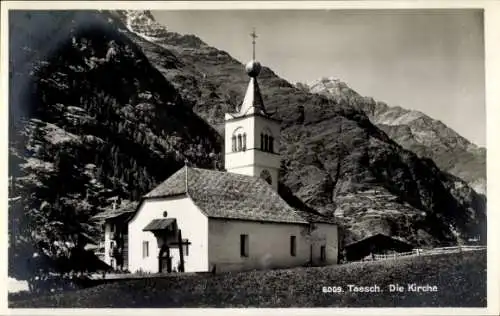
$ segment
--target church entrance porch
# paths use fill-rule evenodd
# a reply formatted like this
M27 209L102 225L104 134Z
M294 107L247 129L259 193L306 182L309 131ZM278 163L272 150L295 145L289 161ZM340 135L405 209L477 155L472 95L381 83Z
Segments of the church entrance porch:
M182 233L178 226L175 218L163 218L159 219L153 219L149 224L144 227L143 231L149 231L153 233L156 239L159 250L158 255L158 273L185 272L185 256L187 255L189 242L187 239L182 239Z

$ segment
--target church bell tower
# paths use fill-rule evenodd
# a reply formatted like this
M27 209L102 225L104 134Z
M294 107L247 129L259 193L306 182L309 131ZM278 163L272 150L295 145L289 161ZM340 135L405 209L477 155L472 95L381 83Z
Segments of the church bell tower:
M226 113L225 118L225 169L229 172L264 178L277 192L278 184L278 177L280 165L279 147L280 131L280 121L272 117L274 113L271 113L266 110L257 80L261 67L260 63L255 60L255 42L256 36L255 31L251 32L253 48L253 57L251 61L247 63L245 68L250 79L244 99L236 113Z

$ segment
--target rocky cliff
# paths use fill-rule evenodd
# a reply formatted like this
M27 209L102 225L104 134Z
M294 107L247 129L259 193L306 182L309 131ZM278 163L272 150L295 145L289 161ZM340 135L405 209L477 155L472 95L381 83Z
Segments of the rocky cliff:
M372 98L362 96L338 79L326 77L319 80L309 85L299 84L298 86L304 90L313 93L324 95L334 100L348 103L365 112L371 121L395 141L406 149L413 151L420 156L432 159L439 168L452 174L464 180L480 194L486 194L486 149L475 145L441 122L430 117L419 111L404 109L398 106L392 107L383 102L376 101Z

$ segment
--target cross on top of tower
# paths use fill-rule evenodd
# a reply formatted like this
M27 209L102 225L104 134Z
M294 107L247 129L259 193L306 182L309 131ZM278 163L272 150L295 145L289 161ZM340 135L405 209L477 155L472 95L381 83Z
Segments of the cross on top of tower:
M260 72L261 68L261 67L260 63L255 60L255 47L257 35L254 27L252 33L250 33L251 38L252 36L253 54L252 59L246 66L246 71L249 76L254 78L257 77Z
M253 51L252 59L255 60L255 50L256 38L258 37L255 31L255 27L250 35L252 37Z

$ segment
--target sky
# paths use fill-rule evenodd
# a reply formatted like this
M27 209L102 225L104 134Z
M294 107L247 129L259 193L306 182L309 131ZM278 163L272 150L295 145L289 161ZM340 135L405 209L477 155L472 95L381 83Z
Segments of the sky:
M389 105L422 111L433 118L441 121L475 144L486 146L485 85L483 13L479 10L273 10L153 11L155 18L170 30L184 34L194 34L210 45L225 51L238 60L244 63L252 58L252 46L250 34L255 26L257 36L256 59L282 77L292 83L299 82L309 83L326 76L339 79L363 96L370 96Z

